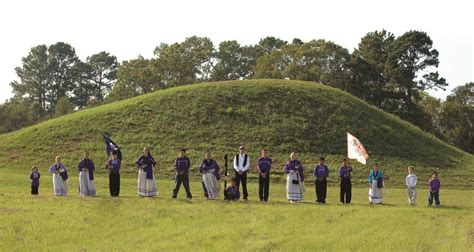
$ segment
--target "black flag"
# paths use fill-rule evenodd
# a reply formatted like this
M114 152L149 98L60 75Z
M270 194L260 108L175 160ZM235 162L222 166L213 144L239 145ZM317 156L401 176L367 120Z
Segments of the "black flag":
M111 154L116 153L117 155L119 160L122 160L122 154L118 145L112 141L108 135L104 133L102 134L103 138L103 139L106 149L105 148L107 159Z

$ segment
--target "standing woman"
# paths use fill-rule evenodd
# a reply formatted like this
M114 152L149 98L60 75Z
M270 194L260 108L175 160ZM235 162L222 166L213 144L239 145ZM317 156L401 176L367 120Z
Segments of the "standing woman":
M205 158L199 166L199 170L202 175L202 183L204 192L204 196L208 199L215 199L219 198L220 188L220 168L216 161L211 159L211 154L209 150L205 154Z
M53 183L54 195L59 196L67 196L68 188L68 176L66 168L61 162L61 157L56 155L55 159L55 163L51 165L50 169L49 167L49 172L54 174L53 175Z
M136 162L138 169L139 167L138 184L138 195L145 197L152 197L157 195L157 191L155 178L154 173L154 167L156 164L156 162L152 156L148 147L144 147L143 153Z
M341 203L345 204L350 204L351 201L352 189L351 179L352 175L352 168L349 164L347 159L345 158L344 157L342 166L339 169L340 189L340 199Z
M379 170L379 166L378 163L375 163L368 177L369 189L369 200L370 204L382 204L382 200L383 196L382 192L383 184L383 176L382 171Z
M95 167L93 162L89 157L89 152L85 150L84 155L84 159L80 161L78 165L79 177L79 190L80 196L95 196L96 194L96 189L94 183L94 175Z
M284 173L287 174L286 188L287 190L287 199L292 203L303 200L303 195L305 190L303 182L304 182L304 168L300 161L297 158L297 152L292 152L290 156L290 160L286 164L284 168Z
M121 161L122 160L118 159L118 155L117 152L113 152L112 155L112 159L108 161L107 166L108 171L109 169L109 187L110 195L113 197L118 197L120 192L120 175L119 173L121 165Z

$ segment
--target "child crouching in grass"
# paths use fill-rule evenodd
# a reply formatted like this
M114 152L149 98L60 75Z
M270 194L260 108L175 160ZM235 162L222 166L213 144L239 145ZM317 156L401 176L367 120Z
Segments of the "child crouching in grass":
M430 180L429 181L429 192L430 192L428 200L429 207L431 207L434 200L437 207L440 205L439 194L441 184L439 178L438 180L438 176L437 172L433 172Z
M238 200L239 200L240 196L239 188L236 185L236 178L234 177L232 177L230 183L230 184L225 190L225 200L233 201Z
M31 194L34 195L38 195L38 191L39 185L40 174L37 166L33 166L31 169L31 171L32 171L30 175L31 185Z

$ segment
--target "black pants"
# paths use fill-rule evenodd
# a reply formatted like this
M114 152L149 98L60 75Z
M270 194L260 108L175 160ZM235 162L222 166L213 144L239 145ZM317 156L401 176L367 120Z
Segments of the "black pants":
M31 186L31 194L34 195L38 195L38 190L39 186Z
M259 197L260 201L268 201L269 193L270 176L269 173L267 173L265 179L260 173L259 176Z
M433 203L434 200L436 205L440 205L439 195L439 191L437 192L430 192L428 200L430 207Z
M322 203L326 203L327 185L327 180L325 179L321 179L323 180L316 180L315 185L315 189L317 198L317 202Z
M187 195L187 198L191 199L192 197L192 195L190 191L189 182L189 178L188 174L185 174L181 175L176 175L175 178L175 187L173 191L173 196L171 197L175 198L177 197L181 184L183 184Z
M350 178L345 178L347 179L341 179L340 192L340 201L343 203L347 203L348 205L351 201L351 189L352 187Z
M109 185L110 195L113 197L118 197L120 192L120 176L119 172L110 172L109 175Z
M237 187L241 188L240 187L240 183L242 183L243 197L244 200L246 200L248 199L247 182L247 173L246 171L241 174L243 175L241 175L237 172L235 172L236 183Z

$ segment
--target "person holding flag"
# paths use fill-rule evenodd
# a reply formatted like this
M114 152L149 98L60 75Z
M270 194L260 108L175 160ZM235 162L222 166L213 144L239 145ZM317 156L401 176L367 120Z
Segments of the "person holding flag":
M351 193L352 186L351 182L352 172L353 170L348 161L345 157L342 165L339 169L340 190L340 202L343 204L350 204L351 200L352 192Z
M153 197L157 195L156 182L154 172L154 167L156 166L156 162L152 156L148 147L144 147L143 152L136 162L136 164L139 170L138 179L138 195L144 197Z
M119 146L114 142L110 138L107 134L103 134L103 140L105 145L106 159L107 160L106 167L109 171L109 189L111 197L118 197L120 192L120 173L119 173L121 166L122 155ZM112 160L108 160L110 155L112 155Z
M77 167L79 172L79 192L80 196L95 196L96 194L96 190L94 182L94 175L95 167L93 162L89 157L89 152L86 150L84 153L84 159L80 161Z

